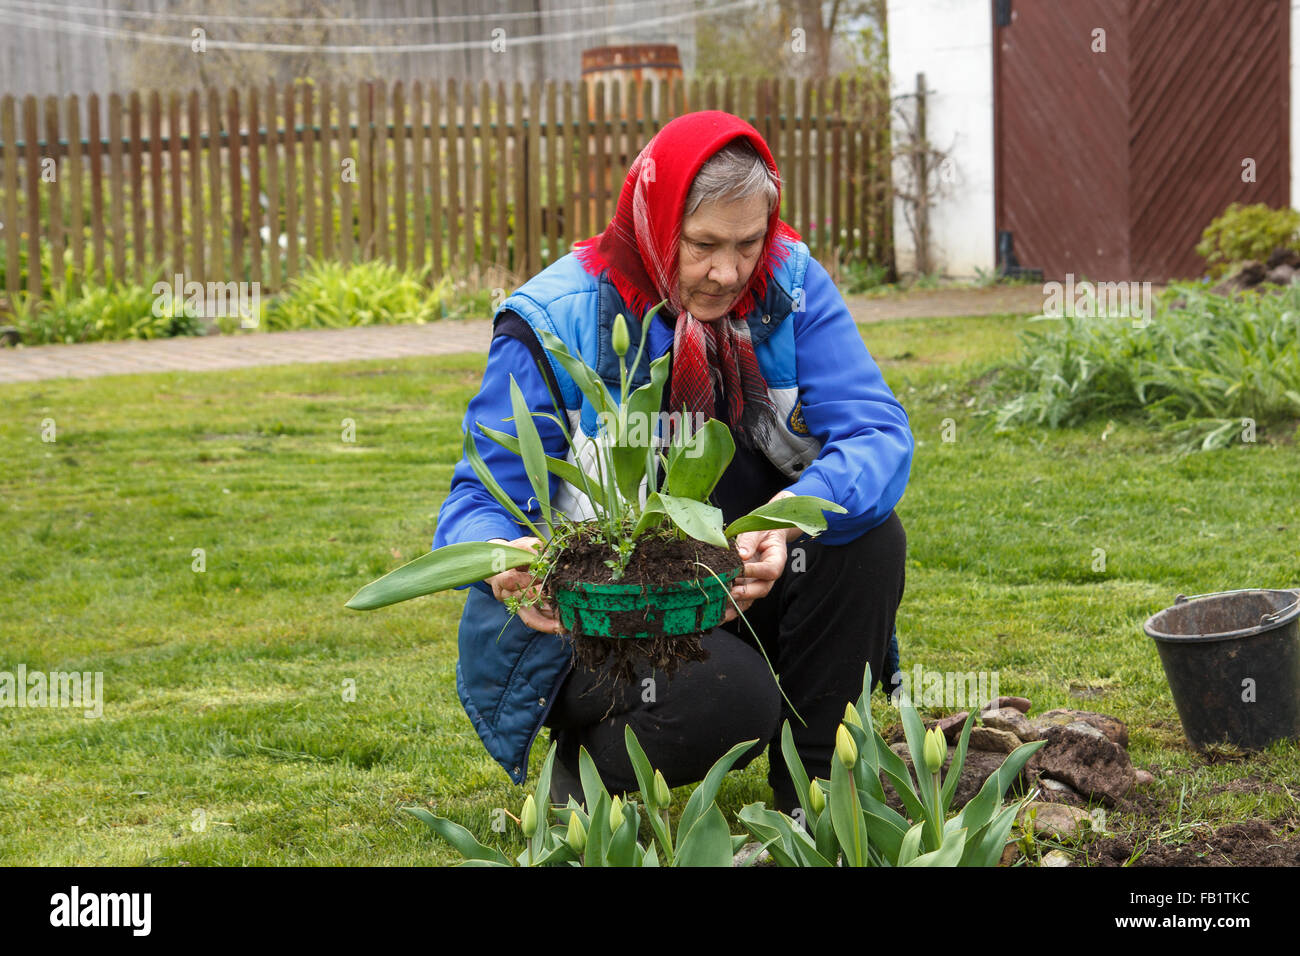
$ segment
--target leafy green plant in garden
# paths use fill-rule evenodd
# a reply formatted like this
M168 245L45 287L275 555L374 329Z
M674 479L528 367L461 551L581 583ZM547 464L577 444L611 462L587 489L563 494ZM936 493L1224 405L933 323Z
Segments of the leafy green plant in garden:
M1020 805L1002 806L1003 797L1027 761L1046 742L1040 741L1019 746L960 811L948 818L966 755L975 714L968 717L948 771L941 773L948 746L938 727L926 732L914 705L906 695L899 696L900 713L915 776L872 724L869 702L871 675L868 667L858 702L846 706L845 718L838 728L830 781L809 778L795 750L788 720L782 731L782 752L800 800L804 823L755 803L740 810L739 820L781 866L895 866L995 866L1000 859ZM881 778L882 773L900 798L906 815L888 807Z
M1204 231L1195 251L1205 259L1216 277L1231 271L1234 266L1249 260L1264 261L1279 247L1295 250L1300 248L1300 211L1291 208L1273 209L1262 203L1250 205L1232 203L1222 214L1211 222Z
M1054 428L1075 426L1091 419L1130 413L1166 431L1187 450L1223 447L1234 441L1245 426L1262 428L1300 418L1300 288L1290 287L1269 295L1248 292L1227 296L1212 294L1196 284L1173 289L1150 323L1138 328L1129 319L1101 316L1040 319L1049 326L1021 333L1021 353L1004 368L991 394L995 405L982 413L994 417L998 429L1031 424Z
M571 797L567 806L553 811L548 797L556 750L553 744L544 763L534 793L526 797L518 819L528 845L515 861L521 866L658 867L731 866L734 853L748 841L744 835L732 835L715 797L727 772L756 741L737 744L715 763L699 786L692 793L678 821L675 836L670 821L671 792L662 774L654 770L631 728L625 728L625 742L644 802L640 804L609 795L586 748L579 748L579 769L585 802L581 806ZM480 843L466 828L419 807L404 807L460 852L466 866L511 866L511 861L500 851ZM653 842L643 846L637 839L643 810L653 835Z
M102 286L88 285L79 289L66 286L52 290L46 300L30 300L26 293L19 293L14 303L13 323L20 333L23 343L30 345L130 339L148 339L203 334L203 326L194 308L176 300L159 315L155 314L158 298L150 286L133 284Z
M735 444L725 424L713 418L689 435L682 431L666 455L658 451L661 443L649 423L657 423L671 355L666 354L650 364L650 381L629 393L629 336L624 317L617 316L613 331L613 344L620 361L620 390L617 404L600 376L580 359L570 354L562 341L544 329L539 333L544 347L594 406L604 439L595 441L595 470L589 471L571 461L547 455L534 418L546 418L558 424L577 462L579 449L563 418L531 410L512 375L510 391L517 436L477 423L481 433L521 457L541 516L535 522L507 495L484 463L471 432L465 432L464 455L483 485L517 522L549 545L540 558L519 548L487 542L461 542L429 552L362 588L346 605L364 611L482 580L508 569L550 560L579 527L593 528L614 555L607 561L617 581L641 536L665 527L677 538L689 537L727 549L728 539L746 531L794 527L813 535L827 527L823 511L845 512L839 504L813 496L792 496L762 505L724 527L722 512L706 501L734 456ZM582 491L593 505L595 518L579 523L552 505L549 473ZM639 368L655 306L642 325L640 346L631 368ZM664 466L664 485L658 486L659 465ZM646 486L645 504L639 502L639 488Z
M431 289L424 283L429 269L404 271L378 259L346 264L330 260L311 260L304 272L290 281L288 289L262 306L259 328L269 331L308 328L326 328L401 323L425 323L442 317L441 304L450 286L450 278L444 278ZM222 325L223 331L233 331L240 321L236 315Z

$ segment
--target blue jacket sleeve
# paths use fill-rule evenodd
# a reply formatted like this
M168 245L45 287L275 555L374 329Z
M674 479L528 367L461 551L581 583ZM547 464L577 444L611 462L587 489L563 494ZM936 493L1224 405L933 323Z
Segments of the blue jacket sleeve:
M535 501L527 507L534 494L521 459L478 431L475 422L511 434L517 434L514 422L504 420L513 417L509 382L513 374L531 411L557 414L544 378L527 346L511 336L497 335L492 341L480 391L470 402L462 424L462 434L471 429L478 450L493 477L534 524L540 524L541 512ZM432 548L468 541L486 541L497 537L511 540L531 533L514 519L480 481L463 455L453 472L450 491L439 512ZM533 417L548 455L563 459L567 453L567 444L558 423L548 419ZM556 497L562 484L559 478L550 474L550 494ZM491 593L481 582L473 586Z
M847 509L847 515L828 514L828 529L818 539L828 544L842 544L852 540L884 521L902 496L909 474L914 445L906 413L884 381L879 369L867 349L848 308L823 266L814 259L809 262L805 283L805 310L794 313L796 357L802 414L810 434L823 443L819 456L789 489L796 494L816 495L836 502Z

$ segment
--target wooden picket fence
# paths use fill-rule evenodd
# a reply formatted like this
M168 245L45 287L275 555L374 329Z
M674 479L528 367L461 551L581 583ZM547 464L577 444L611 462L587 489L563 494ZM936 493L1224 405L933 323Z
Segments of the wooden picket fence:
M852 82L718 81L520 85L462 89L455 84L311 84L159 94L110 94L105 115L97 96L0 98L0 207L5 293L42 297L68 283L171 280L259 282L265 294L279 290L314 258L350 262L377 257L403 268L427 266L430 283L445 275L504 284L525 279L609 222L627 168L646 141L668 120L691 109L719 108L744 116L766 137L785 180L782 212L822 261L867 260L892 267L889 104L882 92Z

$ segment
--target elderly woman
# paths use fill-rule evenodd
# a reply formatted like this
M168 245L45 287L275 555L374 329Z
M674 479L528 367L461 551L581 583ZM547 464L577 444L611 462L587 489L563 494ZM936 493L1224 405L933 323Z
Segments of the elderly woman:
M699 780L716 759L740 740L760 740L741 766L779 738L785 693L807 723L791 720L796 747L810 773L828 778L836 727L846 703L859 695L864 666L883 674L904 585L905 534L893 508L903 494L914 448L906 414L885 383L827 272L779 216L780 178L769 149L753 126L723 111L702 111L673 119L650 141L630 167L610 226L521 286L498 310L482 388L469 405L463 427L511 418L508 379L513 374L533 409L567 416L564 399L535 330L550 330L594 367L609 357L611 321L618 312L637 320L666 298L647 335L650 359L672 352L664 412L682 410L726 422L736 442L736 455L712 496L727 521L777 497L810 493L842 504L848 513L829 515L827 532L801 539L797 529L749 532L736 540L745 565L731 592L780 675L781 689L733 607L721 627L702 637L708 660L682 663L670 679L646 666L630 681L607 681L610 675L578 666L553 609L526 606L513 618L502 602L535 584L524 570L509 570L471 588L460 625L456 689L486 748L517 784L525 779L530 746L544 725L559 744L553 799L576 791L577 748L586 746L611 791L638 788L624 746L624 728L631 725L652 762L673 787ZM477 539L535 547L461 460L439 517L434 547ZM520 459L486 440L478 445L489 469L524 511L532 494ZM776 806L789 811L798 800L780 757L769 762ZM537 418L549 454L565 457L565 442L558 426Z

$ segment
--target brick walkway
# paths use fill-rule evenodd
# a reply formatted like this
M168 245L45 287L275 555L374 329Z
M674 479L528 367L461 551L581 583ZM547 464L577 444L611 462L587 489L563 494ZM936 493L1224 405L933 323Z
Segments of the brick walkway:
M171 371L215 371L252 366L330 362L486 351L491 336L489 319L445 321L421 326L380 326L135 341L0 348L0 384L71 377L76 378ZM876 298L849 296L848 303L857 321L865 322L907 318L993 314L1007 312L1033 313L1041 310L1043 296L1038 286L981 289L934 289Z

